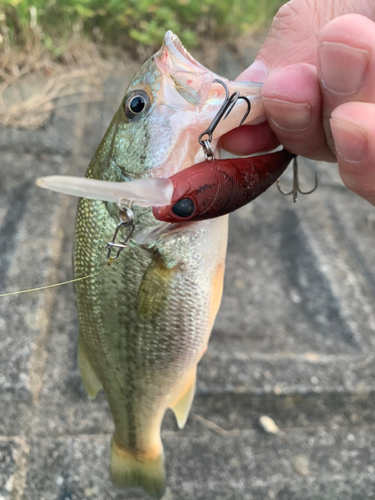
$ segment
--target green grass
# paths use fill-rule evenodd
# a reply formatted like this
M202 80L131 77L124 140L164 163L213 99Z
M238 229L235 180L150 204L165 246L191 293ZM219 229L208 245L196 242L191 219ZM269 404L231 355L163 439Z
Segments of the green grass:
M91 39L109 45L136 51L138 46L158 47L166 30L170 29L178 34L186 48L196 45L200 37L219 39L244 33L255 25L262 25L270 21L282 2L278 0L56 0L0 0L0 53L15 48L22 50L31 50L35 44L47 51L57 59L62 52L70 37Z

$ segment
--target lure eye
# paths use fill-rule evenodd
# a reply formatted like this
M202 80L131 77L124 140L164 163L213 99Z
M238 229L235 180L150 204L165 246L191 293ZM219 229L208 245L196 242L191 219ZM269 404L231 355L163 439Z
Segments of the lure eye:
M124 108L127 118L131 120L141 115L149 108L150 102L150 97L145 91L141 90L137 90L132 92L124 99Z
M187 198L180 200L174 204L172 208L172 212L179 217L187 217L191 216L194 212L195 208L195 204L194 203L191 199Z

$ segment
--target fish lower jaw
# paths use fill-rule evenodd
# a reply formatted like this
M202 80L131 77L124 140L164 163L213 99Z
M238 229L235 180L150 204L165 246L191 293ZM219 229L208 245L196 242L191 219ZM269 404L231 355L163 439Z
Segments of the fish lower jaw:
M142 246L148 246L152 242L157 240L162 237L166 237L170 236L175 235L191 229L195 225L206 225L210 221L197 221L199 222L174 223L163 222L158 225L153 226L145 228L140 232L134 236L134 241L138 244Z

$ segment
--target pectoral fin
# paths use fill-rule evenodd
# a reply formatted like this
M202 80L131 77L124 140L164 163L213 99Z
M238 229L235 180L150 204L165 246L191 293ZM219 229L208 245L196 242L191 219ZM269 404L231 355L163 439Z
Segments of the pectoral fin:
M138 313L141 318L154 318L166 308L170 299L172 292L172 284L174 281L179 268L179 265L172 268L167 268L162 257L158 253L152 261L144 276L138 293L137 304Z
M171 407L175 415L178 427L181 429L185 426L190 410L194 398L196 379L196 368L193 369L187 381L178 397L175 402Z
M99 390L103 387L95 374L91 366L86 353L85 348L81 341L79 339L78 346L78 351L77 356L78 364L82 380L85 388L87 392L90 399L95 399Z

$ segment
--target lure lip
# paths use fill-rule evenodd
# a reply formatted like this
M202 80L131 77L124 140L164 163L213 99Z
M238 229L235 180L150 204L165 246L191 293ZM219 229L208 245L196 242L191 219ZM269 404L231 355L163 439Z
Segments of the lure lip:
M157 178L151 177L125 182L114 182L92 179L69 176L54 175L40 178L36 180L36 185L45 189L49 189L53 191L80 197L116 203L123 200L141 207L155 207L169 205L171 202L173 194L173 182L167 178Z

